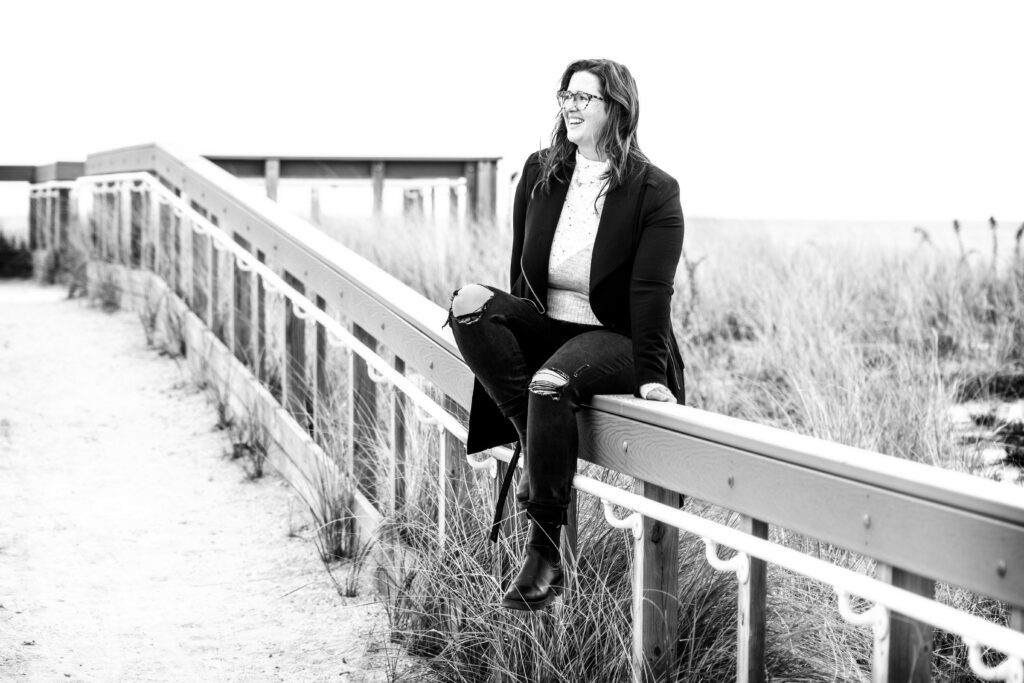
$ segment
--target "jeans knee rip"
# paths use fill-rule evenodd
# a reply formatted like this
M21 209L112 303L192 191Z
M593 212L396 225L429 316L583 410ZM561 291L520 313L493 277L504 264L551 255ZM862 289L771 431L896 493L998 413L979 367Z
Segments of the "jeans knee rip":
M539 396L549 397L556 401L560 399L562 391L569 381L568 375L558 370L548 368L544 368L535 373L528 387L529 392Z
M474 310L467 313L456 315L454 312L457 303L456 299L462 294L462 290L458 290L453 294L449 310L449 315L446 324L451 324L453 321L461 325L467 325L475 323L480 320L493 298L493 293L486 299Z

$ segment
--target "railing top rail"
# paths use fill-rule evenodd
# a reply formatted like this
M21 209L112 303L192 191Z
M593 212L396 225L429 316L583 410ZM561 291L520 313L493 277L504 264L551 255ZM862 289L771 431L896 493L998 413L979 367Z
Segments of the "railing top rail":
M1024 524L1024 493L1019 486L994 481L929 465L840 444L689 407L632 400L624 397L598 396L592 402L593 409L702 439L714 443L887 490L1017 524Z
M203 156L213 162L236 160L253 161L276 159L281 161L348 162L372 162L376 161L409 163L456 162L466 163L482 161L491 162L501 160L502 156L421 156L399 155L367 155L345 156L315 155L241 155L220 154Z

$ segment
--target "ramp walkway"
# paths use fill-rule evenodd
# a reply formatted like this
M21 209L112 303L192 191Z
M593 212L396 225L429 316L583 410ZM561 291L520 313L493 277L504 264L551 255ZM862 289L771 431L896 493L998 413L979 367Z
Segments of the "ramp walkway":
M390 654L384 610L366 590L353 599L340 597L309 540L308 515L290 489L272 474L251 482L238 464L227 459L228 435L215 429L216 411L179 365L147 348L139 319L132 313L106 314L80 300L66 300L66 289L27 282L0 282L0 680L384 681Z

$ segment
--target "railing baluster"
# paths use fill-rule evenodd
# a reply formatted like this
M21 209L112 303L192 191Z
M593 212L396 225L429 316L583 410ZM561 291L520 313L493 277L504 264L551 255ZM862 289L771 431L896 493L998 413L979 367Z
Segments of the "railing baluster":
M873 682L878 683L927 683L931 676L932 635L933 629L930 625L913 620L901 614L890 612L889 623L888 654L883 672L873 672ZM935 581L880 562L876 566L876 578L892 585L926 597L934 597Z
M377 505L378 497L375 466L377 455L374 451L377 441L376 434L377 414L376 397L377 393L376 384L370 376L366 361L353 353L353 375L349 377L353 387L352 419L353 423L353 462L355 478L358 487L372 504ZM377 348L377 340L361 327L353 323L352 332L356 339L375 352Z
M677 641L678 593L678 564L679 530L656 520L643 517L642 552L643 563L641 599L638 606L639 612L635 617L634 628L641 635L637 653L642 657L643 681L671 681L674 676L674 655ZM643 494L645 498L668 505L677 505L681 496L676 492L644 481Z
M393 511L399 511L404 507L406 486L406 459L407 455L406 410L407 402L405 394L395 388L392 392L392 430L393 440L391 445L392 449L392 489ZM396 356L394 360L394 369L404 376L406 367L404 360Z
M748 580L740 583L738 589L737 683L763 683L766 673L765 658L767 576L767 564L762 560L752 557L749 560ZM739 530L764 540L768 538L768 524L745 515L740 516Z

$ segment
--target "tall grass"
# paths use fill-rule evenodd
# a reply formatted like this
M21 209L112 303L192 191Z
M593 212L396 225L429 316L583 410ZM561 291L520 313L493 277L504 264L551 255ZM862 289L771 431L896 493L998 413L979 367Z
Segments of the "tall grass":
M959 228L904 228L904 247L894 247L891 233L818 234L810 240L699 219L690 223L684 260L679 269L673 317L687 364L687 392L690 405L876 451L965 472L977 471L977 454L958 440L947 413L965 395L1000 395L993 378L1024 378L1024 264L1020 259L1021 230L999 242L997 226L990 227L990 250ZM574 589L552 609L530 616L498 608L502 587L494 577L496 563L514 567L521 555L521 533L493 547L486 542L485 516L494 501L486 483L466 489L469 499L449 508L447 545L436 544L436 490L421 472L421 485L388 522L405 545L377 570L386 594L393 632L413 653L428 657L433 674L444 681L551 680L624 680L629 678L629 576L632 558L629 538L606 525L596 501L581 500L578 562ZM860 681L869 679L871 631L850 626L839 617L832 589L773 567L769 579L768 667L770 676L785 680ZM508 231L477 225L449 234L442 250L431 227L384 222L369 224L328 224L327 231L443 307L453 289L469 281L507 286ZM680 548L679 641L676 656L680 680L727 681L735 676L735 580L713 571L704 561L701 541L684 535ZM870 560L774 528L772 539L861 572L873 571ZM961 643L940 634L936 639L935 673L947 681L973 681ZM939 597L963 609L1005 622L1003 606L940 585ZM730 524L730 513L689 500L688 508Z

